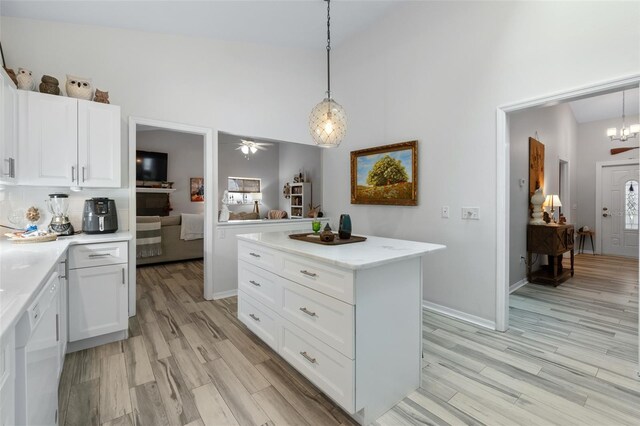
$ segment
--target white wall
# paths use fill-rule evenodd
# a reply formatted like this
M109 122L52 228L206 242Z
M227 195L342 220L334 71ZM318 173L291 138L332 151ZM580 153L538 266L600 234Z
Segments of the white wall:
M279 170L279 209L289 212L290 199L286 199L282 193L282 189L287 182L292 183L295 175L303 171L306 181L311 182L311 188L313 204L315 206L323 203L322 172L322 152L323 148L301 144L291 143L280 143ZM321 211L325 208L321 205Z
M526 265L520 262L520 256L526 256L526 230L529 219L529 137L535 137L545 145L544 183L543 194L559 194L559 161L563 160L569 162L569 179L570 185L569 194L562 195L563 213L569 223L574 223L575 210L570 209L577 191L576 171L579 167L576 152L578 124L569 105L565 103L556 106L541 108L534 108L515 113L509 114L510 166L510 211L509 284L514 284L526 277ZM520 178L525 180L524 187L519 185Z
M150 130L148 131L138 131L136 135L137 150L142 150L168 153L167 179L174 182L175 191L170 196L172 210L169 215L179 215L183 213L204 213L204 202L190 202L190 177L204 177L204 141L202 136L185 133L163 130Z
M595 168L596 162L629 159L638 159L638 149L615 155L610 154L611 148L619 148L627 146L638 146L638 139L633 139L623 143L617 141L612 143L606 135L606 129L612 127L621 128L621 118L578 124L578 165L577 178L579 183L576 201L578 208L578 218L576 222L577 228L586 225L595 230L595 217L596 213L595 196L597 182ZM640 117L627 117L627 123L640 123ZM586 243L584 247L589 248L590 243Z
M241 137L220 133L218 149L218 187L219 199L216 205L221 209L221 200L223 192L227 189L227 177L236 177L260 178L263 197L260 206L260 216L265 218L269 210L277 208L280 193L278 175L279 165L279 149L281 144L275 143L266 150L259 150L254 154L249 154L249 160L237 148ZM234 212L251 212L254 208L253 204L247 205L229 205L229 211Z
M355 233L365 233L447 244L447 250L435 253L425 260L424 296L428 301L488 320L495 320L496 278L496 107L569 88L640 72L639 26L640 2L609 4L605 2L406 2L368 30L348 42L333 49L332 89L335 99L345 107L349 121L347 135L340 148L324 152L323 188L331 188L331 196L325 196L326 211L351 213ZM419 207L400 207L351 205L349 193L349 150L415 139L419 140ZM460 220L462 206L480 207L480 221ZM440 208L450 206L451 219L441 219Z

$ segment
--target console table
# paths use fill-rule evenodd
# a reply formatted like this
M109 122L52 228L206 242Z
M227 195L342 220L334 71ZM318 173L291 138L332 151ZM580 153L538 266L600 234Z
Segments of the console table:
M527 278L529 282L534 283L550 284L557 286L574 275L574 225L562 224L564 225L528 225L527 232ZM542 267L536 271L532 271L532 253L545 255L549 255L549 267ZM562 264L563 253L570 252L570 270L563 269Z

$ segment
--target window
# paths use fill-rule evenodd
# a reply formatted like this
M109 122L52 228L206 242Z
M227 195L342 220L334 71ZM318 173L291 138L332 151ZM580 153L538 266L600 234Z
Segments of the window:
M625 182L625 230L639 230L638 213L638 181L633 180Z

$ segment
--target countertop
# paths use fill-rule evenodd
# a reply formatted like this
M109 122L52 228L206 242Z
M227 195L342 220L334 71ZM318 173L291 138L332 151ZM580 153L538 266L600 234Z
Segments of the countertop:
M80 234L69 237L62 237L55 241L29 244L15 244L3 237L0 242L0 336L17 322L19 318L38 293L51 273L57 266L58 262L70 245L123 241L131 240L132 236L129 231L98 235Z
M323 245L291 239L288 235L295 232L268 232L236 235L238 239L310 258L315 260L351 270L366 269L401 260L421 256L434 251L445 249L444 245L371 236L366 236L367 240L363 242L331 246Z
M222 227L226 227L248 225L274 225L295 223L306 224L305 227L311 227L310 223L315 219L309 218L304 218L294 219L289 218L285 219L263 219L241 220L230 220L226 222L218 222L216 226ZM326 217L316 219L324 223L330 220L330 218Z

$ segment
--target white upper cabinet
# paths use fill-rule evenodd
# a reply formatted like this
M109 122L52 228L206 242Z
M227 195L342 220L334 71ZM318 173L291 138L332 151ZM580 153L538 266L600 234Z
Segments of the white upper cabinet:
M12 184L16 182L17 178L17 166L18 151L17 128L17 90L10 78L3 69L0 69L0 130L0 168L0 183L7 184Z
M26 185L98 187L96 188L121 187L121 168L120 107L60 96L24 91L19 91L19 127L20 153L19 183Z
M19 90L19 97L19 136L20 140L19 165L19 180L21 184L28 185L55 186L76 186L77 172L77 99Z
M121 174L120 113L120 107L91 101L78 100L78 152L80 179L80 186L87 187L120 187Z

